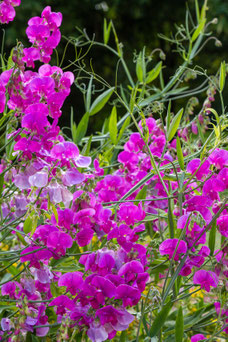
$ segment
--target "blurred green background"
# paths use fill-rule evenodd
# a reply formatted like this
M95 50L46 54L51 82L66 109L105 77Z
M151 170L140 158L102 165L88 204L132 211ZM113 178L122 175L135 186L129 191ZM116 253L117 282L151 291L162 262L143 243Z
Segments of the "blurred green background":
M167 79L176 69L180 60L177 54L172 51L173 47L165 41L158 38L157 34L161 33L169 36L171 32L175 32L175 23L180 24L185 22L186 5L191 9L194 16L194 0L185 1L181 0L108 0L104 1L98 0L27 0L22 0L21 6L16 9L16 19L8 25L3 26L6 32L4 49L7 54L15 44L17 39L28 47L28 41L25 32L29 18L33 16L39 16L43 8L48 5L52 6L52 11L61 11L63 15L63 22L61 28L62 36L69 37L79 35L75 27L85 28L90 37L95 33L96 40L103 41L103 18L112 19L118 33L119 41L123 43L125 60L134 75L135 65L132 57L146 45L148 52L159 47L166 53L166 63L165 75ZM215 73L219 66L221 61L227 58L228 44L228 1L222 0L208 0L209 9L208 14L208 19L218 18L218 24L213 26L214 34L223 44L220 48L215 47L214 41L209 42L196 62L211 73ZM88 57L92 59L93 67L95 71L111 84L114 85L116 60L112 55L106 52L101 48L93 47ZM79 122L84 112L83 98L78 89L74 86L71 93L64 106L60 124L69 126L70 106L73 106L75 114L75 121ZM104 118L109 114L109 107L105 108L102 114L94 116L90 122L89 131L94 132L101 129ZM71 46L67 52L64 65L67 65L69 60L74 60L74 51ZM62 39L58 51L61 59L66 40ZM118 79L124 82L125 78L122 68L120 67ZM201 6L203 1L198 0Z

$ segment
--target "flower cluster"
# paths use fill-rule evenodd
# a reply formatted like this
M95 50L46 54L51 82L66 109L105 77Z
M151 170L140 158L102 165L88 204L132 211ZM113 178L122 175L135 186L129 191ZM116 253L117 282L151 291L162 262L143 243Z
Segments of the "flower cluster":
M160 254L162 262L168 267L169 263L179 268L181 277L192 276L193 283L208 292L222 285L227 286L228 266L228 248L223 244L219 250L213 251L207 245L207 234L215 221L218 233L225 239L228 235L228 217L227 206L222 204L222 194L228 187L228 150L215 148L203 160L196 158L188 162L182 183L183 193L179 191L180 183L176 176L181 169L174 170L173 165L177 160L176 139L167 142L165 129L154 118L150 117L139 122L139 132L132 133L117 158L119 166L107 175L96 158L92 169L90 157L82 155L75 143L65 140L57 123L62 113L61 109L74 81L74 75L48 63L61 37L59 29L62 19L61 13L52 12L49 6L43 10L41 17L30 18L26 32L32 47L24 48L19 45L13 54L14 67L0 74L0 112L6 112L14 118L18 125L9 132L7 138L14 140L12 159L7 161L2 158L0 168L5 180L2 191L1 221L16 224L9 232L13 240L12 252L18 253L21 270L18 279L6 277L1 285L1 293L5 300L13 300L19 313L12 319L5 317L1 320L2 334L9 341L23 341L29 332L41 338L48 334L53 322L59 326L57 341L67 340L72 337L72 331L85 332L92 342L100 342L114 338L118 331L125 331L135 318L129 309L137 305L150 279L150 263ZM162 240L156 248L146 239L146 221L151 223L151 229L155 235L160 233ZM227 322L227 312L218 301L215 306L216 312ZM135 191L128 192L151 172L151 177ZM214 273L207 267L207 261L214 256L216 263ZM171 216L176 227L167 239ZM204 334L192 335L192 341L204 340ZM27 68L34 68L36 60L43 63L36 72ZM146 187L146 193L143 199L137 197ZM160 275L161 281L170 271L166 270ZM172 210L170 210L170 193L172 193ZM20 2L5 1L8 5ZM158 171L154 170L154 163Z
M14 20L16 13L14 7L20 6L21 0L1 0L0 3L0 23L4 24L8 24L9 22Z

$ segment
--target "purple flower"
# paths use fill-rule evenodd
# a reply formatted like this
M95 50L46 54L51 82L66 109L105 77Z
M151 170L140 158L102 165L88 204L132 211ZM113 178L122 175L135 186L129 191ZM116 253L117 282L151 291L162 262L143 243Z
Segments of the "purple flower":
M83 273L79 272L71 272L73 273L68 272L70 273L65 273L65 274L61 276L58 282L58 286L66 286L68 292L69 291L72 295L76 295L76 294L82 287L83 283L83 279L82 277Z
M107 306L97 310L96 315L100 319L101 325L106 325L104 324L110 323L114 330L118 331L122 331L127 329L130 323L134 320L134 316L129 313L125 310L119 310L110 305Z
M48 236L47 243L47 247L52 249L54 252L60 256L65 255L66 251L67 248L71 248L73 243L73 241L70 235L67 234L59 231L54 231Z
M62 179L64 185L69 186L75 185L79 184L84 181L85 177L84 175L79 172L76 168L72 168L70 169L69 169L63 174Z
M191 342L195 342L202 341L206 339L203 334L197 334L191 337Z
M91 158L89 157L85 157L80 155L77 146L72 142L62 142L64 143L59 143L54 146L51 151L51 157L54 159L65 161L69 161L70 159L75 161L76 166L81 167L87 167L89 166L91 162Z
M137 304L139 302L141 295L140 291L138 289L131 286L124 284L122 284L118 286L116 292L116 299L120 299L123 301L123 305L124 307L128 306L132 306Z
M97 289L101 290L105 297L112 298L115 296L116 292L116 286L109 280L103 277L99 276L94 276L96 277L93 277L91 284L97 288Z
M9 318L2 318L1 321L1 327L3 331L9 331L12 327L12 326L11 322Z
M64 314L66 311L66 309L73 311L75 307L74 301L69 298L65 295L62 295L57 297L49 303L49 306L57 306L57 314Z
M210 288L211 286L216 288L218 285L219 280L217 276L214 272L210 271L202 270L198 270L200 271L196 271L193 277L193 283L201 285L201 288L207 290L205 291L210 292Z
M217 220L217 224L219 229L219 231L223 236L228 237L228 215L224 215L220 216Z
M29 182L31 186L34 186L38 188L42 188L46 186L48 182L48 172L44 171L40 171L36 173L29 177Z
M121 205L118 213L118 217L120 221L126 221L124 222L128 225L134 225L135 223L140 221L144 219L145 217L145 213L142 209L141 205L140 204L137 206L133 204L129 203L127 203Z
M9 295L10 298L15 298L16 285L15 282L9 282L5 284L4 284L1 289L1 292L2 296Z
M218 192L224 191L225 189L225 184L219 179L214 176L213 176L204 183L203 188L203 195L209 196L208 197L212 200L220 200L219 197Z
M180 259L180 254L185 254L187 251L187 245L185 241L176 239L168 239L164 241L163 241L160 246L159 249L160 254L163 255L168 255L170 260L172 258L177 245L179 240L179 244L175 253L174 260L177 261Z
M195 177L200 180L206 175L208 175L210 171L209 170L210 164L208 160L205 160L200 167L201 161L201 160L197 158L190 161L187 166L187 172L194 174L195 172ZM196 172L197 168L199 170Z
M211 154L208 159L210 163L214 165L217 169L221 169L225 166L228 166L228 151L222 149L216 148Z
M108 338L108 334L104 328L104 327L93 324L91 324L87 332L88 337L89 337L92 342L100 342L104 341Z

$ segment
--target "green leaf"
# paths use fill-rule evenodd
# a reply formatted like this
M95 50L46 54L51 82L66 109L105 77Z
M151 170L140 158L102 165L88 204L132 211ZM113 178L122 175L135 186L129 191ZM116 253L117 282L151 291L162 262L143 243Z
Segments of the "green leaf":
M181 146L180 140L178 136L176 140L177 155L179 164L181 169L184 170L184 160L182 151Z
M146 84L150 83L151 82L157 78L161 70L162 66L162 62L160 61L148 74L146 78Z
M166 128L168 132L169 130L170 125L171 111L171 101L170 99L168 106L166 120Z
M202 19L194 32L192 37L191 39L192 43L195 41L203 30L206 22L206 19Z
M107 45L109 40L111 27L112 26L112 22L111 20L107 26L107 21L105 18L104 20L103 32L104 44Z
M117 142L119 142L122 137L125 130L128 126L130 124L131 118L129 117L127 117L122 126L119 133Z
M117 141L117 132L118 134L117 125L117 111L115 106L114 106L111 113L109 121L109 131L111 140L114 145L116 145Z
M24 222L23 229L24 233L27 234L31 232L32 231L33 223L33 219L31 215L29 215Z
M2 175L4 174L0 175L0 197L1 199L2 190L3 192L4 179L4 175Z
M73 111L73 107L71 107L71 133L73 141L75 142L76 138L76 132L77 128L76 124L73 119L74 115Z
M158 335L159 332L165 323L166 319L173 304L170 300L168 303L164 305L158 313L158 314L155 319L150 329L149 335L150 337L154 337Z
M91 97L92 89L93 75L92 75L89 82L86 94L86 112L89 112L91 103Z
M137 59L136 66L136 74L139 81L139 82L143 82L145 74L145 49L144 47L143 51L140 52Z
M215 221L212 225L209 235L209 241L210 255L213 256L215 248L216 238L216 223Z
M181 342L183 341L184 331L184 326L183 313L181 305L178 310L177 316L176 319L175 332L176 342Z
M135 198L135 200L137 200L146 199L147 191L148 186L146 184L138 193ZM137 201L133 204L137 205L138 203L138 201Z
M89 112L85 113L80 122L78 125L74 142L77 144L80 143L80 142L85 135L87 131L89 119Z
M91 148L92 137L94 136L91 135L88 140L84 147L83 146L82 155L87 156L88 156Z
M167 135L167 140L170 141L174 136L179 126L182 116L183 112L183 108L181 109L180 109L173 119L170 125Z
M220 92L222 92L224 88L226 75L226 64L224 60L221 64L220 69L220 73L219 82Z
M10 55L7 62L7 70L8 70L14 67L15 64L12 59L14 50L14 47L11 51Z
M89 114L90 116L94 115L102 109L108 101L112 94L114 90L114 87L111 88L107 90L97 97L97 98L93 103L90 109Z

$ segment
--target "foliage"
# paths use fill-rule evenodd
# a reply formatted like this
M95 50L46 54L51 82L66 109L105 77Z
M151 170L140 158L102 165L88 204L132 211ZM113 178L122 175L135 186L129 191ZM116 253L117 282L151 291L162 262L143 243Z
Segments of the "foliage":
M227 72L227 62L222 60L214 76L195 63L205 43L211 36L207 15L207 1L200 7L195 0L195 17L187 10L185 25L178 25L176 34L163 39L174 45L181 61L176 71L167 82L164 76L165 62L161 50L150 51L144 47L135 55L131 68L125 58L124 49L119 40L113 21L104 21L102 42L96 40L84 30L78 29L79 35L69 37L68 44L76 52L69 65L74 70L74 74L60 63L56 66L50 66L51 57L59 42L62 14L45 7L40 16L30 19L26 33L31 45L25 48L19 42L8 58L1 54L2 71L0 78L0 126L3 141L0 180L1 248L0 257L2 277L1 282L1 337L8 341L90 341L101 342L106 340L123 341L212 341L225 340L227 332L227 225L228 221L227 204L228 174L227 127L228 123L224 94ZM58 125L63 105L74 84L82 94L84 109L79 125L75 122L73 106L71 112L71 140ZM88 54L96 46L110 53L117 62L112 85L95 71L92 63L85 63ZM111 109L103 124L102 131L95 135L87 136L89 122L96 119L108 104ZM126 77L122 83L118 77L121 67ZM193 88L192 81L197 78L200 84Z

